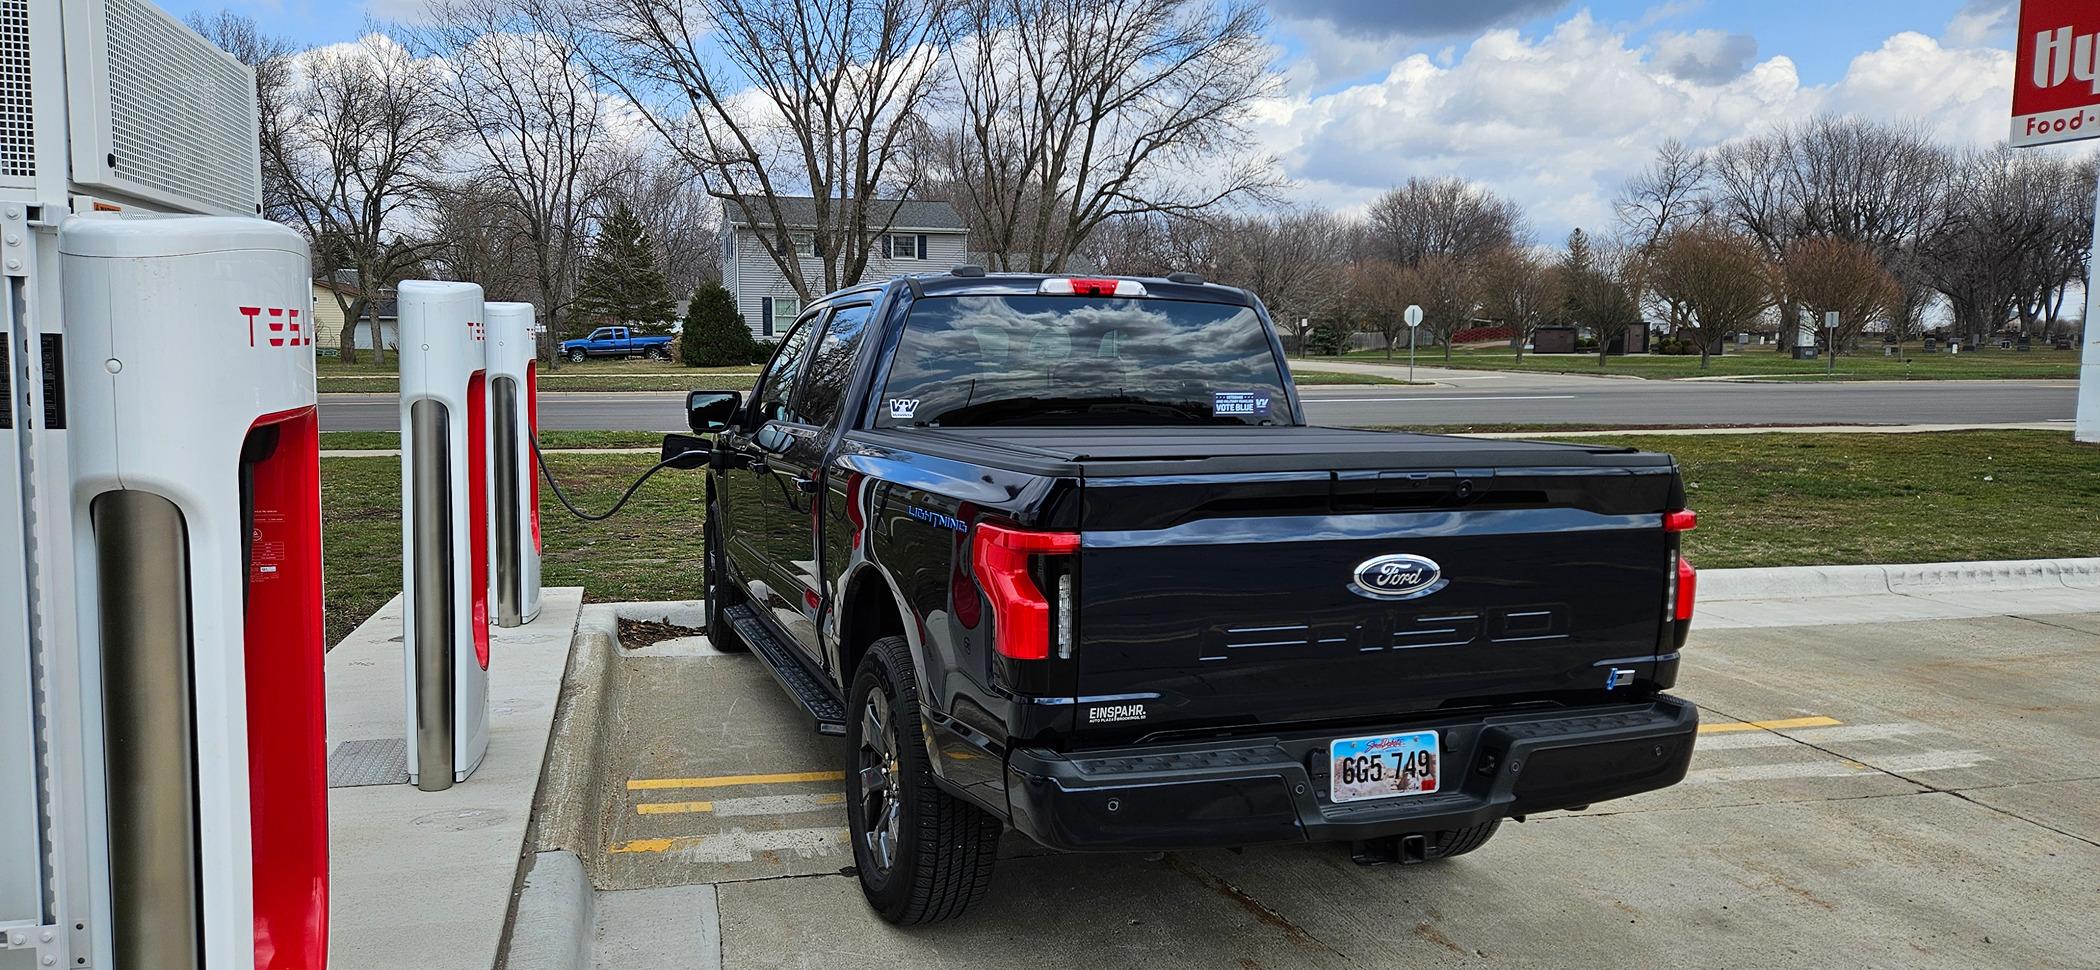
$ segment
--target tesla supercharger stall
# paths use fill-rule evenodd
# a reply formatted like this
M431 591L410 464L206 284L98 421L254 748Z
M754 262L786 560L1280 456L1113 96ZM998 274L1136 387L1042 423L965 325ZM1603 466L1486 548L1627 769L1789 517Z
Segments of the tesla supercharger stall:
M532 621L540 611L541 537L539 515L539 482L532 445L537 433L535 314L531 303L490 302L484 310L490 415L491 554L495 618L500 627L516 627Z
M108 896L111 965L121 968L321 968L326 958L327 842L318 438L307 244L288 228L248 217L72 218L59 231L66 360L81 686L89 760L88 796L94 880Z
M401 440L402 446L404 661L408 773L412 782L425 791L442 790L469 777L485 755L488 743L489 589L489 399L482 289L475 284L410 280L398 287Z

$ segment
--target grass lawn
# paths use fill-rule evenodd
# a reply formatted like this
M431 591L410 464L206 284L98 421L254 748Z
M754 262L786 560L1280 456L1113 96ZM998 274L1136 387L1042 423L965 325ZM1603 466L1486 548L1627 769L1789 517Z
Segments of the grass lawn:
M1518 370L1543 373L1620 374L1656 379L1755 375L1798 380L1824 380L1828 360L1797 360L1764 347L1710 358L1710 368L1701 371L1697 356L1638 355L1613 357L1600 369L1595 355L1524 355L1520 364L1508 347L1456 350L1447 364L1440 353L1419 356L1418 365L1488 370ZM1877 347L1859 355L1841 354L1835 362L1836 380L2077 378L2078 358L2076 351L2057 351L2040 347L2027 353L1991 348L1976 352L1923 354L1916 343L1905 345L1906 357L1884 358ZM1346 359L1384 362L1383 350L1351 352Z
M539 438L543 448L556 449L658 448L663 436L657 433L616 431L572 431L550 430L541 432ZM399 448L399 433L394 431L343 431L320 433L320 447L325 450L375 450Z
M549 490L542 489L543 583L547 586L582 586L593 601L698 598L702 591L701 565L704 480L702 472L668 469L655 475L618 516L601 524L582 522L562 508ZM326 636L332 645L401 591L400 463L395 458L331 458L322 460ZM577 504L589 511L603 511L655 458L649 455L611 454L603 455L550 455L549 464Z
M1914 434L1787 434L1591 437L1582 444L1615 443L1673 454L1678 460L1701 525L1688 539L1688 554L1704 568L2100 556L2100 448L2074 444L2065 431L1975 431Z
M1292 375L1294 383L1299 386L1346 385L1365 385L1369 384L1390 385L1407 384L1405 380L1376 375L1312 370L1300 370L1293 368ZM1431 383L1418 380L1418 384Z
M1621 436L1581 439L1584 444L1613 443L1672 453L1680 463L1701 525L1688 539L1688 554L1703 568L2100 556L2100 448L2074 445L2065 433L2050 431L1981 431L1916 434L1764 434L1709 436ZM581 523L543 491L544 581L548 586L583 585L593 601L699 597L703 476L670 469L651 479L622 514L605 523ZM400 590L399 462L392 458L330 458L322 461L327 634L333 644ZM602 510L654 459L647 454L550 455L555 474L586 509Z

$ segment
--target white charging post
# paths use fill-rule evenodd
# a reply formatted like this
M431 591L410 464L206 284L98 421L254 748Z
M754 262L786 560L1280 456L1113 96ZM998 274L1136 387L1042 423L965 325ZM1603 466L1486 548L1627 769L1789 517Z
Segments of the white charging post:
M490 460L492 580L496 622L500 627L516 627L532 621L539 614L541 587L541 525L539 519L539 481L532 446L537 434L535 315L532 303L490 302L484 310L490 415Z
M483 294L478 284L411 280L398 287L401 439L402 443L404 663L408 771L412 782L424 791L437 791L466 780L479 765L488 746L489 587L488 406Z
M82 725L88 759L105 767L87 786L90 816L106 819L87 849L108 892L111 964L120 967L325 966L328 875L318 437L307 244L291 229L250 217L70 219L59 231L71 448L77 645L82 692L101 715Z

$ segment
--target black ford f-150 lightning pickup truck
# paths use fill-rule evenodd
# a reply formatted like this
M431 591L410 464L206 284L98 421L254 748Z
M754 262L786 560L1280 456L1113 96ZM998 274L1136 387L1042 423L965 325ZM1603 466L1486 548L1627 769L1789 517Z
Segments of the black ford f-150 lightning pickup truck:
M1696 708L1669 695L1691 615L1694 577L1678 539L1695 522L1671 457L1621 448L1308 427L1268 313L1248 292L1186 276L1141 279L992 274L962 266L949 275L901 278L833 293L802 312L750 393L693 391L686 403L695 437L670 436L665 452L706 466L705 575L709 634L721 649L754 651L822 732L844 736L851 843L867 900L888 921L911 924L953 917L985 891L1003 824L1061 850L1151 850L1298 841L1350 842L1359 860L1424 861L1474 851L1507 819L1667 787L1683 778L1695 742Z

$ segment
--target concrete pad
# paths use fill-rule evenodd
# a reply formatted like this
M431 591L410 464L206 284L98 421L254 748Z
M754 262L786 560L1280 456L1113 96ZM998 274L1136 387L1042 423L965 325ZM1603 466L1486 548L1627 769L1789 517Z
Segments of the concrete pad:
M1477 853L1444 864L1365 870L1351 866L1339 852L1318 848L1202 854L1194 860L1365 967L1466 965L1476 958L1506 966L2077 966L2091 963L2090 936L2069 929L2089 921L2097 895L2088 874L2100 861L2100 848L2021 823L1943 793L1735 808L1563 818L1511 826Z
M1051 970L1179 967L1337 968L1350 965L1342 952L1302 931L1225 881L1175 855L1055 856L1002 862L989 897L958 922L902 929L885 924L868 909L855 879L841 876L734 883L721 886L724 967L862 970L871 965L900 968L990 967Z
M524 627L491 630L489 753L473 776L443 792L423 792L405 784L330 789L330 963L339 970L416 966L425 970L486 970L494 964L511 898L582 593L580 588L546 589L539 618ZM327 654L326 677L330 746L349 740L402 738L404 729L400 600L396 598Z
M1777 708L1790 706L1855 725L1915 725L1918 730L1869 738L1819 734L1819 728L1778 732L1801 743L1931 788L1950 789L2062 780L2093 775L2089 759L2065 758L2065 750L2100 750L2100 721L2091 685L2100 681L2100 653L2092 634L2015 616L1893 624L1716 631L1695 638L1686 650L1679 691L1708 709L1750 719L1788 716Z
M2100 778L2084 778L2075 780L1966 790L1960 793L1964 797L2034 823L2100 845Z
M606 804L603 868L595 868L601 888L626 889L836 872L851 864L840 774L845 761L841 740L816 735L813 723L787 698L757 658L742 654L674 659L620 657L621 690L616 698L609 758L602 765ZM764 814L713 811L715 802L777 797L780 811ZM834 795L833 800L795 803L791 796Z

